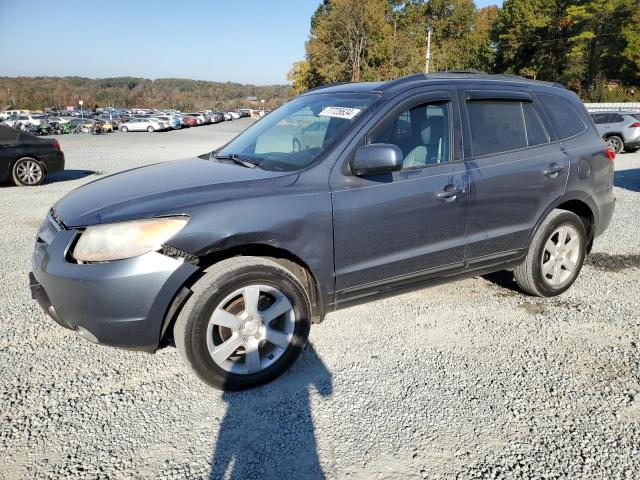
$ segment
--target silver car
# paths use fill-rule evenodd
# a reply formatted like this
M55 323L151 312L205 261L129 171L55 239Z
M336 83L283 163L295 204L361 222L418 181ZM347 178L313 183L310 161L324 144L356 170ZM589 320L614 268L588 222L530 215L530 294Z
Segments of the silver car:
M636 112L614 111L609 112L595 112L591 114L598 131L611 148L618 154L623 150L630 152L640 149L640 113Z
M120 130L125 133L131 131L149 131L147 132L161 131L166 129L167 125L157 120L149 118L133 118L128 121L120 126Z

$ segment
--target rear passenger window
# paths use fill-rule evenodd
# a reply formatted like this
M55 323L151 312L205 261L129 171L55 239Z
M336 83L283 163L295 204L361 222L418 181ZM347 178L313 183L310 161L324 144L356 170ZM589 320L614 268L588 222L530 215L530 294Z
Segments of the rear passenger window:
M621 115L617 114L613 114L612 113L611 118L612 116L611 123L620 123L624 121L624 119Z
M17 140L19 133L15 130L2 126L0 126L0 145L4 145L13 143Z
M604 124L608 123L607 120L608 115L606 114L596 114L592 115L592 117L593 119L595 124Z
M585 131L586 125L571 103L559 97L548 95L539 95L540 100L546 109L560 139L569 138Z
M469 119L473 155L478 156L509 151L527 147L527 135L524 115L521 102L507 101L479 101L474 100L466 102Z

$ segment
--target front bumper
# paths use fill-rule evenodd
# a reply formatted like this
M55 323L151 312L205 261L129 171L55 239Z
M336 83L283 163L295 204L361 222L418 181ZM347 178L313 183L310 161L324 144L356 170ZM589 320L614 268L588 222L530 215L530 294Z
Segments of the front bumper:
M92 264L78 264L67 260L70 248L77 234L75 230L60 230L50 238L39 237L36 243L33 260L33 272L30 276L30 286L32 294L48 315L61 325L77 332L85 338L95 343L137 350L154 351L159 344L164 318L174 299L188 279L198 270L196 266L155 252L124 260Z

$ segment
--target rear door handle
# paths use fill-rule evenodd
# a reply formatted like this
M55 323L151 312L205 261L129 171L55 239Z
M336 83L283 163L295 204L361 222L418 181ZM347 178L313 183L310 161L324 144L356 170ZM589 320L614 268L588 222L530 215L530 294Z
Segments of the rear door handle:
M545 175L551 178L553 178L557 177L559 173L563 171L563 168L556 164L551 164L544 172Z

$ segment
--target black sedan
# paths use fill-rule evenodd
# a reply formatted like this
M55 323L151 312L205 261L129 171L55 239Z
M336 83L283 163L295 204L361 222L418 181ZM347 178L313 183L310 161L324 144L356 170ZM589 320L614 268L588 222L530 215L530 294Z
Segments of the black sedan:
M44 181L45 175L64 170L65 161L63 153L57 140L39 138L26 132L20 131L0 124L0 181L11 181L19 186L34 186L39 185Z

